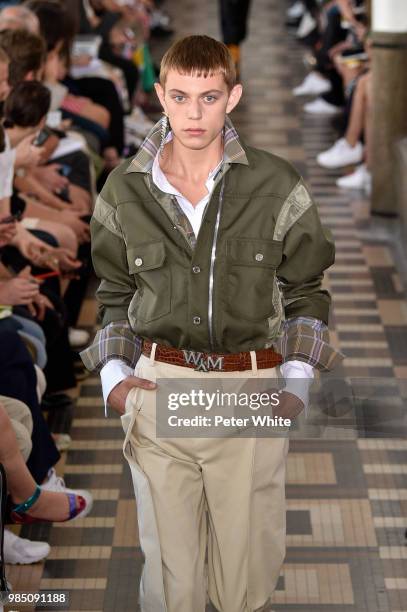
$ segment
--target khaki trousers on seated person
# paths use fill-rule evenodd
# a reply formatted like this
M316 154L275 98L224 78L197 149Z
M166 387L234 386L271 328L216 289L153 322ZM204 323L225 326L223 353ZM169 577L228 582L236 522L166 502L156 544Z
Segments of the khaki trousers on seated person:
M32 449L32 441L31 437L33 428L33 424L31 412L28 406L19 400L12 398L0 395L0 401L3 405L11 421L12 426L16 436L18 447L25 461L27 461Z
M147 391L134 387L126 400L126 413L121 418L126 435L123 450L131 470L136 497L140 542L145 558L140 588L141 612L204 612L208 593L211 604L220 612L251 612L269 610L271 597L276 585L285 554L285 465L289 440L275 437L217 438L156 438L156 390ZM251 377L277 379L276 369L251 370L243 372L201 372L185 367L154 361L155 344L150 357L141 356L134 375L154 381L158 378L240 378L242 386ZM208 552L206 579L205 562L206 548ZM237 380L236 391L241 383Z

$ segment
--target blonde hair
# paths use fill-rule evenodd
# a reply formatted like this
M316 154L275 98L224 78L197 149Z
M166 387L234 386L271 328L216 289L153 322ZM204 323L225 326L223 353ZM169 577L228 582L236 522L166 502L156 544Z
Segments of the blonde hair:
M224 77L227 86L230 91L236 83L236 69L231 55L226 45L212 38L205 35L193 35L183 38L175 42L166 52L161 62L159 79L162 86L164 87L169 70L174 70L184 75L193 75L206 77L221 73Z

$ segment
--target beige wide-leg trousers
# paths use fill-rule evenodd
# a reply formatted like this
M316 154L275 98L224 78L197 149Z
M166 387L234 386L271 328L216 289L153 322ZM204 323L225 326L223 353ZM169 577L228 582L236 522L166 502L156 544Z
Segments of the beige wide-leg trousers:
M126 413L121 417L125 436L123 450L131 470L136 499L140 542L145 558L140 588L141 612L205 612L207 590L212 605L220 612L250 612L268 610L285 554L285 465L288 448L288 438L264 437L228 438L156 438L156 390L150 391L133 388L126 401ZM258 369L252 352L252 370L241 372L200 372L184 367L154 361L155 344L151 357L141 356L134 375L154 381L158 378L237 378L235 391L252 377L276 379L276 369ZM205 574L205 560L207 548L208 577Z

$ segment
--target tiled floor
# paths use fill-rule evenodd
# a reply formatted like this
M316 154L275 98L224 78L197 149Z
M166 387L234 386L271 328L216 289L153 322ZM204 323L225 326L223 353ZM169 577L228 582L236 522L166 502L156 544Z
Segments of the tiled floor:
M333 142L334 133L327 119L305 116L290 91L303 77L302 49L283 26L285 3L280 0L259 0L253 2L249 38L244 47L243 75L244 99L233 117L243 136L252 144L288 158L307 179L325 224L331 229L336 241L337 257L325 283L333 295L332 339L347 355L344 373L347 377L385 378L391 388L407 379L407 308L401 280L395 265L393 244L384 231L378 241L368 214L368 202L358 195L339 192L333 184L338 172L319 169L314 156ZM287 557L276 593L274 609L286 612L398 612L407 611L407 551L403 534L407 523L407 443L401 439L347 436L337 439L293 440L288 460ZM48 539L53 549L46 563L24 568L10 568L9 577L17 590L54 588L70 590L70 611L115 612L135 610L142 555L138 543L135 508L128 470L121 457L122 429L117 419L104 420L98 379L91 377L83 384L72 424L73 445L59 467L69 486L91 488L96 501L92 515L73 524L24 528L24 535ZM200 32L217 35L217 1L179 0L169 4L178 34ZM89 300L83 313L83 322L92 326L95 316L94 301Z

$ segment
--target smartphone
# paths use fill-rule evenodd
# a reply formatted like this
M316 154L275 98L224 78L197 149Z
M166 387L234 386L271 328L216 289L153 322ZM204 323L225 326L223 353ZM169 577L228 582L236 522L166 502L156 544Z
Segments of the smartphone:
M70 198L69 192L69 188L67 187L65 187L62 189L57 193L58 197L67 203L71 204L72 202Z
M62 176L67 177L70 175L72 169L71 166L70 166L66 164L62 164L64 165L61 165L58 171Z
M52 133L60 139L65 138L67 135L65 131L55 128L50 128Z
M22 214L21 210L20 212L19 210L17 213L10 215L2 219L0 219L0 224L6 224L13 223L16 221L20 221Z
M43 128L35 138L33 141L33 145L39 147L40 147L47 141L50 136L50 132L45 128Z

